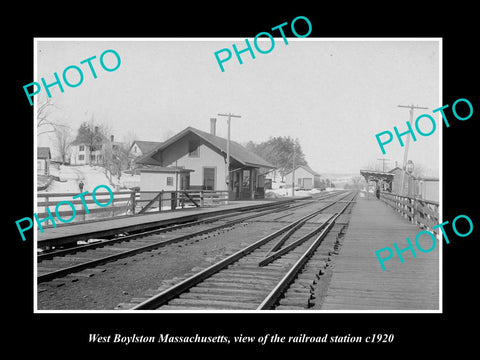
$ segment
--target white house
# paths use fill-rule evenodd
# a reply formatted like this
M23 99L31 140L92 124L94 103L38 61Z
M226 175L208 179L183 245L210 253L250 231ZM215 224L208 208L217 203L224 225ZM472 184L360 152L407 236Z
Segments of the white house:
M77 137L70 145L71 149L70 162L71 165L102 164L104 159L106 147L108 144L108 139L104 135L99 132L97 125L92 136L92 141L88 142L81 139L79 135ZM111 141L113 144L113 135Z
M99 132L97 127L95 127L95 139L93 145L81 140L77 137L70 145L71 149L70 162L71 165L84 165L88 164L93 165L100 165L104 164L106 153L108 151L113 151L122 145L122 143L114 141L114 137L112 134L109 139Z
M300 189L305 189L307 190L320 187L320 175L314 171L309 167L305 165L300 165L295 168L295 172L291 171L285 174L285 183L291 187L293 175L294 177L293 181L296 187Z
M129 151L129 156L133 158L137 158L138 157L146 154L153 150L157 146L161 145L161 142L135 140L131 145Z

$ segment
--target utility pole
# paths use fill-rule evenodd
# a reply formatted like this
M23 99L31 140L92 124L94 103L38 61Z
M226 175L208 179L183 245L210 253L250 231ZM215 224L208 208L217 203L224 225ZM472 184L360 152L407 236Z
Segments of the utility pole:
M402 175L401 188L400 195L404 195L404 183L405 173L408 156L408 150L409 146L410 134L408 134L407 137L405 145L404 156L402 170ZM428 109L427 107L423 107L415 106L413 104L408 106L402 105L398 105L398 107L407 108L411 109L410 110L410 125L412 124L413 120L413 115L414 109Z
M231 118L233 117L240 118L242 117L238 115L234 115L230 113L228 114L218 114L218 116L223 116L228 117L227 122L228 127L227 146L227 157L226 161L225 182L226 180L228 194L230 193L230 174L229 170L230 166L230 130ZM229 203L229 194L227 198L226 204L228 205ZM249 180L252 181L252 179Z
M292 179L292 197L294 196L295 192L294 188L295 186L295 166L296 148L296 143L294 140L293 149L293 162Z
M385 162L391 160L389 159L382 158L380 159L377 158L377 160L379 160L383 162L383 172L385 172Z

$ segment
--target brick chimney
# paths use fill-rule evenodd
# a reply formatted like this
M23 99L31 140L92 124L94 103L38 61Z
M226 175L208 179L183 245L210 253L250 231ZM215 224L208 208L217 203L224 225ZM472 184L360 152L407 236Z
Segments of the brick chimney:
M210 133L215 136L216 134L216 118L210 118Z

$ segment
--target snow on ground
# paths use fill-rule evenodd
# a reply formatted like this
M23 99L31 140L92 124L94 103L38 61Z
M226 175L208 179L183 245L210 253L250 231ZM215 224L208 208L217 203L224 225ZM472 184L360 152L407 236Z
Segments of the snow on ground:
M266 190L265 193L267 198L287 197L292 196L292 188L278 188L276 189ZM306 196L316 194L322 192L319 190L314 188L314 189L309 190L297 189L296 187L295 192L295 196ZM331 191L336 189L328 188L327 187L326 191Z
M135 186L139 186L140 180L140 176L123 173L119 182L117 177L112 177L113 185L108 178L103 167L86 165L75 166L59 165L59 167L51 166L50 173L54 176L58 176L60 181L53 180L50 185L46 190L39 191L39 193L80 193L79 183L81 179L84 184L83 191L87 191L92 192L94 188L100 185L105 185L110 187L114 191L130 188Z
M287 197L292 196L292 191L291 184L287 184L282 181L272 181L272 189L265 190L265 197L270 198ZM322 191L316 188L309 190L298 189L296 186L295 191L295 196L306 196L316 194ZM336 190L335 188L326 188L325 191L331 191Z
M88 191L87 200L92 200L91 195L94 189L100 185L106 185L114 192L127 189L131 187L139 186L140 182L140 176L123 173L119 182L117 177L112 177L112 183L108 178L103 167L86 165L76 166L58 165L51 165L50 170L51 176L57 176L60 181L53 180L47 189L38 191L38 202L50 201L54 204L48 206L51 212L57 210L55 203L62 201L72 201L72 197L80 193L79 182L83 181L84 185L83 192ZM88 219L111 217L115 211L115 216L126 214L126 208L121 206L126 206L130 196L120 195L115 196L115 209L110 206L103 212L91 213L87 215ZM72 194L67 196L55 197L46 198L40 194L52 194L54 193L61 193ZM58 211L71 211L71 205L66 204L62 204L58 207ZM99 195L97 200L101 203L105 203L109 199L109 195ZM88 203L88 209L97 209L101 207L93 203ZM46 211L45 206L37 206L37 213L42 213ZM85 217L85 215L74 216L74 221L82 221ZM83 210L83 204L74 204L76 210ZM104 193L106 189L100 189L99 192Z

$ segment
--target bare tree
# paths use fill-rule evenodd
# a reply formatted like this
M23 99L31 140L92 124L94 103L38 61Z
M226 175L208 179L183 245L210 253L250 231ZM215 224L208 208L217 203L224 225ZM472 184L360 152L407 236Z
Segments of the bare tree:
M46 98L41 104L39 100L39 105L37 111L37 136L47 133L51 133L55 132L57 128L64 127L67 125L62 124L57 121L52 120L52 112L54 108L58 109L58 107L52 102L51 98Z
M137 136L135 132L131 130L124 135L123 139L123 143L126 148L127 164L127 169L132 170L131 175L133 176L135 172L134 170L135 166L134 159L135 161L135 156L131 155L129 151L134 141L137 140Z
M102 148L103 145L106 141L105 131L104 131L103 127L96 123L93 114L89 122L83 122L78 129L76 139L72 143L72 145L80 145L84 144L87 148L88 152L86 154L88 163L91 164L91 154Z
M55 144L56 148L59 154L63 165L70 156L70 145L72 141L71 128L67 126L56 126L55 129Z

